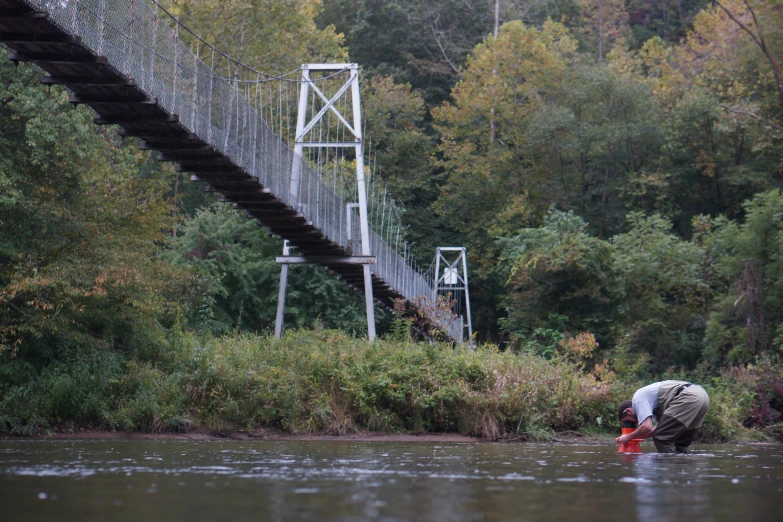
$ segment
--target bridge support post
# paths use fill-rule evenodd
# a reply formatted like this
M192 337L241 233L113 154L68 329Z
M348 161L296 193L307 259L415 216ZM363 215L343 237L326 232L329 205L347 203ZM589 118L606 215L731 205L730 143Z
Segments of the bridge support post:
M366 187L364 172L364 162L361 113L361 105L358 76L358 64L351 64L351 82L354 128L356 136L356 167L362 249L362 256L371 256ZM376 335L374 309L374 301L372 285L372 275L369 265L364 265L363 268L367 323L369 340L373 341Z
M465 247L437 247L436 252L434 280L432 299L434 304L438 296L451 294L454 301L454 313L461 318L463 301L465 306L465 313L467 318L468 342L472 344L472 325L469 292L467 263ZM463 336L464 326L460 318L460 327L459 338ZM453 332L452 337L457 338L457 332ZM458 295L464 291L464 296Z
M282 333L287 286L288 271L289 267L287 263L283 263L281 266L281 272L277 307L275 327L274 335L276 339L280 339ZM289 256L290 252L288 241L286 240L283 247L283 256Z
M303 164L303 144L299 137L303 135L306 122L307 105L309 93L310 81L310 74L308 69L303 66L302 73L302 82L300 88L297 112L296 139L294 146L294 151L291 180L289 190L291 201L297 209L301 209L300 192L300 188Z
M313 212L309 193L306 205L302 200L301 193L304 189L302 183L304 160L302 156L305 147L340 148L353 148L355 152L356 175L361 243L361 257L367 259L371 257L367 193L365 174L360 92L359 87L359 72L357 64L303 64L302 69L302 81L300 86L291 180L289 187L289 198L291 205L305 215ZM306 137L316 125L323 122L323 116L330 110L335 113L338 119L354 138L348 141L326 134L326 139L319 138L315 141ZM350 75L348 79L332 98L328 99L315 83L310 71L348 71ZM371 342L376 336L372 271L369 263L362 263L368 337ZM353 120L352 126L333 104L350 89ZM276 338L282 330L282 310L285 300L283 278L288 276L285 264L281 272L281 291L278 301L278 318L276 322ZM311 92L318 95L325 103L320 111L308 119L308 99ZM316 195L315 209L316 217L318 212Z

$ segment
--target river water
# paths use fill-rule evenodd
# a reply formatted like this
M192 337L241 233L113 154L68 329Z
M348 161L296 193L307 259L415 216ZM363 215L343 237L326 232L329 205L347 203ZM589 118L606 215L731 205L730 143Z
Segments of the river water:
M783 445L723 445L695 446L691 456L649 454L653 446L645 442L644 454L622 455L612 443L590 445L325 441L285 441L19 440L0 440L0 521L15 521L209 521L372 520L395 521L655 521L783 521Z

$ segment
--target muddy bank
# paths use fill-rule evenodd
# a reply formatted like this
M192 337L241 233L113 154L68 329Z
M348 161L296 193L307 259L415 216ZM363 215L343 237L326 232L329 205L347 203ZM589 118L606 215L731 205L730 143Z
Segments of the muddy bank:
M60 440L76 439L141 440L182 440L207 441L232 439L237 440L280 440L347 441L386 442L424 442L447 443L496 442L502 443L519 442L530 442L524 437L509 438L495 441L453 433L403 434L389 434L369 432L359 432L340 435L316 434L293 434L281 431L269 430L251 433L240 431L221 433L196 431L185 433L158 433L111 431L80 429L73 431L68 430L30 435L18 435L7 433L0 434L3 439L49 439ZM610 436L600 438L569 433L552 437L551 442L576 444L595 443L614 443Z

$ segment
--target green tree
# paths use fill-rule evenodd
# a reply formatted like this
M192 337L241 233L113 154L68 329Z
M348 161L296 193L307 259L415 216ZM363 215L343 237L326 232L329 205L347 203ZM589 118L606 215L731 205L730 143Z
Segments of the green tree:
M424 102L420 95L411 89L410 85L394 83L390 76L373 76L366 81L363 91L363 108L368 130L366 136L376 173L388 191L386 198L394 198L403 210L401 218L405 231L405 240L414 243L414 254L421 260L430 260L434 255L434 248L442 243L444 224L439 221L432 206L439 193L440 177L433 172L429 161L433 140L422 130L425 113ZM382 194L377 194L378 199L382 198Z
M24 65L17 68L6 62L0 64L0 273L0 348L43 363L58 356L58 348L93 346L145 351L159 332L158 324L175 319L178 309L190 299L188 274L167 264L158 255L167 230L171 230L165 184L158 179L138 179L144 156L132 145L122 144L115 133L94 127L89 110L70 108L65 91L54 88L50 94L36 83L39 73Z
M662 163L667 173L672 173L666 180L667 187L675 197L675 217L684 233L694 215L703 214L715 215L723 213L737 218L742 212L742 202L756 192L775 186L773 156L759 148L759 137L747 120L738 119L722 110L717 99L710 93L698 88L685 93L666 116L665 137L665 149L667 153Z
M637 212L628 215L630 230L607 241L587 234L587 222L572 212L562 212L551 208L540 227L522 229L512 238L499 240L504 249L500 265L507 271L506 294L502 300L508 316L502 320L506 333L524 345L538 344L551 350L565 336L588 330L597 337L601 346L610 346L619 343L637 353L651 355L654 370L661 371L674 364L693 368L702 356L704 326L711 299L710 275L712 267L704 246L683 240L672 234L672 223L658 215L647 217Z
M191 310L191 323L195 328L219 334L226 334L236 329L259 332L273 331L279 287L280 267L274 260L282 251L282 242L270 237L268 231L224 204L219 203L207 208L201 209L194 218L186 222L168 257L174 263L194 268L211 284L200 306ZM290 268L287 294L285 322L287 328L310 326L318 319L325 326L344 329L361 335L366 327L363 296L351 290L320 267L295 265ZM377 312L381 320L389 315Z
M660 175L660 159L663 134L657 106L648 86L639 78L610 64L579 64L566 73L562 86L550 96L549 102L533 115L526 130L525 157L528 161L527 172L532 181L529 193L530 199L540 205L548 201L556 201L564 206L578 209L581 215L595 224L598 236L607 236L622 229L627 207L661 211L661 195L649 181Z
M488 2L471 3L454 0L427 0L423 2L414 0L325 0L323 13L318 18L321 27L335 26L336 30L346 35L346 41L352 60L375 73L394 76L397 81L411 84L415 88L422 91L425 101L432 106L448 98L451 89L460 75L459 69L471 51L492 29L492 13Z
M557 211L553 206L547 213L540 228L521 228L515 236L498 241L503 248L500 264L506 275L506 294L501 300L507 314L501 324L512 340L526 342L535 341L543 335L551 339L553 332L573 334L587 330L600 335L605 341L611 313L611 293L614 287L613 262L614 247L610 243L587 234L587 223L572 212Z
M518 228L527 219L526 190L530 188L526 174L527 161L522 152L525 141L525 128L531 117L551 93L559 87L575 44L563 26L549 22L540 30L515 21L501 26L498 38L491 37L477 47L463 72L464 79L459 82L452 93L454 103L447 103L432 112L441 138L435 165L445 171L446 180L436 206L439 216L453 225L464 237L479 268L485 273L492 270L497 253L493 236Z
M629 17L625 0L580 0L578 4L581 9L580 17L581 27L575 28L575 32L581 33L581 40L583 47L590 49L592 55L597 57L598 62L602 62L616 42L624 42L629 30Z
M696 21L693 35L689 39L687 48L693 57L699 60L699 79L722 99L722 107L732 113L750 117L779 132L783 132L783 32L783 17L778 0L724 0L714 2L714 8L702 11Z
M682 173L676 191L681 194L683 186L690 187L692 199L682 198L685 222L694 214L707 213L714 215L724 213L734 218L741 214L741 203L755 192L767 189L777 184L771 174L780 164L780 134L763 122L770 116L770 95L773 91L767 82L759 80L769 76L769 66L759 56L749 39L718 9L707 9L696 17L694 30L681 46L666 48L657 40L649 41L642 50L642 57L655 93L662 99L668 128L667 146L673 171ZM759 119L742 114L750 109Z
M694 18L701 10L709 4L708 0L681 0L671 1L665 0L661 2L653 0L630 0L627 5L633 47L638 48L653 37L657 37L666 42L675 44L685 37L692 26Z
M719 260L717 264L719 274L723 279L726 291L714 303L714 310L709 319L706 338L709 358L716 363L746 363L762 352L770 350L780 350L783 340L783 273L783 238L781 222L783 218L783 196L780 190L776 189L758 194L744 204L745 221L741 224L723 217L714 220L713 255Z
M671 222L657 215L647 217L640 213L628 214L629 231L611 238L614 249L612 271L616 280L612 290L612 300L615 304L614 335L623 337L622 343L640 353L650 354L654 370L662 371L673 364L693 368L702 356L704 324L712 295L709 283L710 263L706 262L707 254L703 246L682 239L673 234Z
M529 164L523 154L526 126L530 118L560 84L577 44L562 25L548 22L540 29L511 21L501 27L497 38L489 37L477 47L462 72L463 78L452 91L453 101L433 110L434 126L441 138L433 159L433 165L443 173L444 180L434 207L438 216L454 230L453 241L467 246L475 290L470 293L476 302L476 330L488 333L496 323L496 297L502 290L502 282L495 273L499 250L494 238L508 234L529 222L531 210L526 192L533 187L527 171Z
M455 0L324 0L324 10L316 19L320 27L335 26L337 32L344 34L351 59L374 73L393 75L396 81L408 83L421 93L429 110L450 99L451 88L462 78L461 70L476 47L489 35L496 35L500 26L508 22L520 22L541 28L547 20L564 21L568 27L580 25L580 6L576 0L493 0L477 2L466 2Z

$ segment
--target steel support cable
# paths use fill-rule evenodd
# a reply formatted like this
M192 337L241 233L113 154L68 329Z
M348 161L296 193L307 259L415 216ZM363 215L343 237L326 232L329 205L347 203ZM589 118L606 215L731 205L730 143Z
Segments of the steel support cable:
M247 128L256 111L249 102L252 81L258 93L259 112L264 113L267 107L274 116L273 103L263 104L263 90L259 86L270 78L262 78L262 72L256 71L254 79L248 79L248 70L238 62L225 58L230 81L215 73L215 58L222 56L210 46L211 68L200 62L201 43L196 43L196 54L189 50L176 38L180 23L174 28L172 37L159 44L159 17L151 15L144 2L133 0L131 8L125 12L112 11L107 21L103 5L99 4L99 30L89 27L89 20L83 22L81 16L88 10L74 1L69 6L58 3L60 12L69 10L70 26L83 32L93 30L96 35L97 48L109 47L110 63L123 63L123 74L141 79L146 91L147 83L152 94L160 93L163 107L170 106L171 110L186 116L185 126L203 136L206 131L209 142L214 143L213 133L217 130L226 154L238 153L240 164L247 164L250 171L261 178L257 163L259 144L263 153L269 146L273 157L279 160L274 162L272 181L281 180L291 161L292 149L273 145L266 136L270 129L267 122ZM290 144L290 126L291 116L290 99L293 82L286 81L285 96L279 88L277 121L280 136L287 130ZM324 172L322 163L329 157L328 152L314 160L317 169L304 168L310 185L317 182L311 177ZM202 126L203 118L198 92L208 82L206 130ZM379 178L368 181L372 193L371 205L380 201ZM398 224L396 250L402 253L402 260L410 261L410 246L404 243L401 251L399 239L401 230ZM370 138L369 152L373 158L372 167L373 177L379 177L375 147ZM380 242L385 234L385 211L382 206L373 213L376 226L380 211L382 226ZM414 261L413 268L406 266L405 275L415 282L419 277L418 266ZM399 222L399 211L392 203L389 213L392 222ZM130 29L127 34L122 30L106 33L106 27L121 27ZM335 155L335 172L341 172L340 156ZM345 187L348 195L355 194L355 187ZM321 121L320 130L322 136L332 131L324 129ZM340 126L338 134L344 137L346 129ZM156 74L159 69L163 75L159 83ZM239 85L243 85L244 98L240 93ZM324 206L324 219L328 216L328 210ZM146 29L138 28L139 19ZM323 81L326 77L317 77L315 81ZM170 69L172 53L174 70ZM342 220L342 209L336 210ZM323 186L316 189L323 195ZM215 118L214 111L217 107L219 114ZM117 70L115 66L110 65L108 69ZM262 134L258 145L258 133ZM178 45L183 45L181 54ZM340 105L345 105L341 96Z
M190 34L197 38L199 44L210 48L213 52L226 59L229 64L233 63L237 67L264 77L261 82L282 81L294 83L302 83L300 79L290 79L286 77L299 73L300 67L281 75L271 75L255 69L231 57L218 49L199 36L161 5L154 0L147 0L165 13L175 24L174 29L166 23L166 26L178 33L180 27ZM132 32L132 24L136 17L130 16L131 33L127 35L121 27L106 21L104 16L101 12L100 7L98 12L82 4L77 0L64 0L64 4L74 3L75 7L72 14L73 21L72 25L75 27L77 16L79 10L92 14L98 19L102 21L101 28L110 27L126 39L125 46L139 45L141 49L152 52L155 57L162 61L172 63L176 62L165 54L156 52L156 50L134 40ZM226 78L216 74L218 78L228 81L236 81L253 83L258 80L238 80L229 74ZM340 70L327 77L321 78L317 81L325 80L332 76L342 74L347 70ZM156 22L160 20L159 16L153 13ZM102 36L100 40L99 50L102 50ZM131 11L137 0L132 0ZM130 55L132 53L124 52L124 54ZM214 64L212 70L214 71Z

